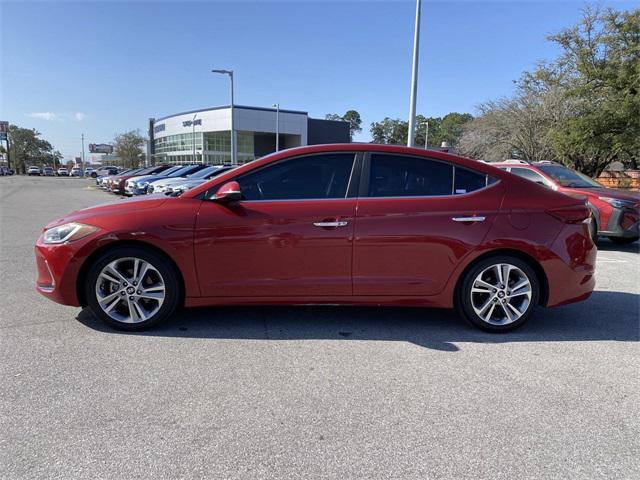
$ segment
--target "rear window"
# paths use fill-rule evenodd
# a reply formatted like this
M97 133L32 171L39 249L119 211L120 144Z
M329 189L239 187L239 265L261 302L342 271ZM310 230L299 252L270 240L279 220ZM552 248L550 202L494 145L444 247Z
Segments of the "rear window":
M454 194L463 194L475 191L485 187L490 183L494 183L488 181L488 175L477 172L460 167L455 167L455 185Z

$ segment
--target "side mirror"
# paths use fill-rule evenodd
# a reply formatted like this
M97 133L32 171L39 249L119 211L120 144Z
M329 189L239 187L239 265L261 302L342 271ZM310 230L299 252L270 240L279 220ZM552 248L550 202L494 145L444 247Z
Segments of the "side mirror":
M231 181L222 185L214 195L213 200L222 203L227 203L242 200L242 194L240 189L240 185L235 181Z

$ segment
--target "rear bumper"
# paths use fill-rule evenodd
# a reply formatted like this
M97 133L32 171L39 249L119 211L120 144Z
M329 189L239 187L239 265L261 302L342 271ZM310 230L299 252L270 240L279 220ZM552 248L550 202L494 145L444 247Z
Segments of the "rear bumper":
M589 298L595 287L595 269L597 249L590 237L586 225L577 226L573 225L566 225L552 244L551 251L555 254L553 258L549 258L541 262L546 274L548 283L548 296L545 306L550 307L577 302Z

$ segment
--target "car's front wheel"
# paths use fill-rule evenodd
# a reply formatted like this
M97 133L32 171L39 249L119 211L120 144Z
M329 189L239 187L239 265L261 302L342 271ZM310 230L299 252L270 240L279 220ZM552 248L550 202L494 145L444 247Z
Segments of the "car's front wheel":
M88 272L85 292L88 305L93 312L103 321L114 328L122 330L141 330L157 324L171 316L178 306L180 297L180 283L174 267L166 259L145 247L115 247L101 256L91 265Z
M484 259L468 270L463 279L458 294L457 305L459 313L474 325L486 331L493 332L506 332L517 328L527 321L538 303L540 288L539 281L535 272L526 262L516 257L501 255Z

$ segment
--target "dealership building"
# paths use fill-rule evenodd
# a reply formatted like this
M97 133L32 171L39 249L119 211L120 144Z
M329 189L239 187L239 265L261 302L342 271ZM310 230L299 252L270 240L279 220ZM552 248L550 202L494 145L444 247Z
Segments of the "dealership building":
M349 123L341 121L327 120L309 118L307 112L299 111L234 105L233 109L229 106L216 107L184 112L156 119L150 119L149 132L148 155L157 163L182 164L194 163L222 164L231 162L231 114L236 134L236 147L238 163L242 164L276 151L276 131L279 131L279 150L307 145L330 143L350 143Z

